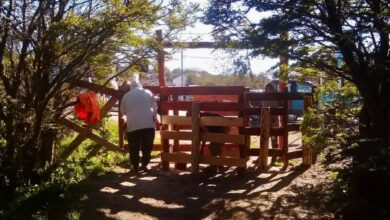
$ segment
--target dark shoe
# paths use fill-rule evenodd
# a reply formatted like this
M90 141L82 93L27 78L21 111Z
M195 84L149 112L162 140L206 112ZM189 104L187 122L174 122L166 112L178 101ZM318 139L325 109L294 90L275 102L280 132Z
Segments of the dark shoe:
M130 170L130 174L133 175L137 175L138 173L138 167L131 167Z
M150 169L146 166L142 166L141 165L140 170L144 172L148 172L149 170Z

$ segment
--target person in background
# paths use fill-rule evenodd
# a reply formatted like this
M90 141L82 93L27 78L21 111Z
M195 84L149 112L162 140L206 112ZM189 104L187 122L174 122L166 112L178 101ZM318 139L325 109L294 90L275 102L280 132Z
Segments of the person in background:
M155 126L157 119L157 104L152 92L146 89L144 89L138 79L134 79L130 85L130 90L122 97L120 109L121 113L126 116L126 132L130 156L131 170L132 173L137 173L139 168L139 150L141 149L142 153L141 164L141 170L147 171L151 157L151 153L155 136Z
M281 122L280 121L279 116L271 116L271 127L274 128L278 128L281 126ZM263 107L280 107L281 105L282 104L277 101L263 101L262 104ZM273 93L277 92L277 89L273 87L274 86L270 83L266 85L265 89L265 93ZM278 137L276 136L271 136L271 144L272 148L278 148ZM273 162L275 162L275 158L273 156L272 161Z

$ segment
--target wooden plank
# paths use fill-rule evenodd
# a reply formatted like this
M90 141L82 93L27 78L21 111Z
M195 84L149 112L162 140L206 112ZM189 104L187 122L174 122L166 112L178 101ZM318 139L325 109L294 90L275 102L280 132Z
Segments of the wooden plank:
M205 132L200 135L200 140L203 141L208 141L218 143L226 143L241 144L245 144L245 136L243 135L234 135L217 133Z
M303 151L301 150L297 151L288 152L288 157L289 159L302 158L303 156Z
M188 132L174 131L163 130L159 132L161 133L160 134L162 139L166 139L183 140L192 140L192 132Z
M163 48L159 48L157 51L157 60L158 64L157 67L159 82L159 86L165 86L165 77L164 73L165 63L165 53ZM162 43L163 39L162 30L156 30L156 34L157 40L158 42Z
M243 130L243 134L246 135L252 136L256 136L260 135L261 129L262 128L255 128L249 127L245 127Z
M164 48L193 48L191 49L204 48L214 49L219 48L226 48L245 49L251 49L249 44L244 43L236 41L227 44L215 42L164 42L163 44Z
M269 156L282 156L283 154L282 150L277 148L269 148L268 151ZM246 152L248 152L248 156L258 156L259 154L260 149L258 148L251 148Z
M62 124L80 133L86 132L86 136L97 143L102 145L108 149L113 151L117 151L122 152L124 151L116 145L97 135L93 133L89 130L72 122L67 119L63 118L60 118L59 121Z
M163 162L167 162L184 163L191 163L191 156L190 154L178 152L174 153L170 153L162 152L161 155L161 161Z
M275 92L273 93L266 93L252 92L248 92L246 93L245 94L245 99L251 101L273 101L271 100L278 101L278 100L281 101L286 99L289 100L303 100L304 98L304 96L311 96L314 94L310 93L287 93L287 94Z
M261 169L265 169L268 165L268 155L269 157L268 150L269 146L270 130L270 108L265 107L261 109L261 130L259 158L259 168Z
M61 154L58 158L61 160L64 160L69 157L74 150L87 138L87 136L96 125L88 125L84 128L83 128L82 132L78 132L80 133L68 146ZM111 109L116 103L118 100L118 98L114 96L113 97L109 99L105 105L101 108L101 116L102 118L106 116Z
M164 124L184 125L192 125L192 119L191 117L179 116L171 116L163 115L162 118L161 123Z
M305 139L302 139L302 147L303 151L302 156L302 162L304 166L310 167L312 164L313 159L312 156L313 153L311 148L308 144L303 141ZM310 96L305 96L304 99L304 110L307 111L307 109L313 106L313 98ZM303 131L302 136L306 135L305 134Z
M298 123L290 123L287 125L288 131L300 131L300 124Z
M248 158L237 158L223 157L205 156L200 156L199 161L202 164L208 164L218 166L235 166L244 168L246 167L246 163L248 160Z
M200 117L200 125L203 126L225 126L229 127L233 126L238 127L243 127L244 125L244 123L243 118L230 118L226 117L210 116Z
M251 107L249 108L245 108L244 110L244 114L247 115L258 115L261 111L261 107ZM283 107L271 107L270 110L270 115L272 116L281 115L285 112L284 111Z
M192 108L192 122L193 126L192 139L191 159L191 172L196 174L199 170L200 142L200 117L199 119L200 111L200 103L193 103Z
M240 104L238 103L230 102L232 103L216 102L202 102L201 105L200 110L205 111L240 111L242 108ZM161 109L166 111L171 110L180 110L187 111L191 109L192 102L190 101L175 101L177 102L171 101L161 101L160 103L160 107Z
M241 86L194 86L190 87L161 87L160 90L160 94L163 95L237 95L241 93L245 92L245 87Z
M95 92L112 96L118 98L122 97L125 92L124 91L120 91L103 86L98 84L92 83L86 81L80 80L73 80L72 83L75 86L79 87L86 88L89 90L95 91Z

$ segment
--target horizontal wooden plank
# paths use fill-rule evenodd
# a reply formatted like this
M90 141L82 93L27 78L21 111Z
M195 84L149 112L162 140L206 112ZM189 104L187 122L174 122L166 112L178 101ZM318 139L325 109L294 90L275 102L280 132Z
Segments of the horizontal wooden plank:
M287 125L288 131L300 131L300 124L298 123L290 123Z
M161 155L161 161L164 162L168 162L185 163L191 163L191 156L190 154L177 152L178 153L166 153L162 152Z
M191 109L192 107L192 102L190 101L160 101L159 104L160 108L162 111L177 110L183 110L187 111Z
M230 135L228 134L214 133L205 132L201 134L201 136L200 140L203 141L208 141L218 143L226 143L241 144L245 144L245 136L243 135Z
M239 95L244 93L246 89L242 86L193 86L191 87L161 87L160 90L160 94L163 95Z
M244 126L244 122L243 118L230 118L226 117L210 116L200 117L200 125L203 126L223 126L232 127L230 126L238 127L242 127Z
M266 93L252 92L249 92L245 93L245 100L250 101L276 101L280 100L281 101L286 99L289 100L303 100L303 97L306 96L311 96L314 94L310 93L286 93L288 94L282 93Z
M283 155L283 151L280 149L269 148L268 151L268 155L271 156L281 156ZM249 148L247 152L249 156L259 156L259 148Z
M251 107L249 108L245 108L244 110L244 114L247 115L261 115L261 107ZM270 110L270 115L274 116L279 115L283 115L285 112L284 108L282 107L271 107Z
M61 118L57 121L60 123L67 127L68 127L78 132L78 133L82 133L87 137L97 143L100 144L108 149L109 150L122 152L125 151L118 146L104 138L101 137L93 133L92 130L83 127L77 124L72 122L69 120L65 118Z
M246 162L249 160L246 158L239 158L223 157L205 156L200 156L199 161L199 163L204 164L208 164L218 166L229 166L246 167Z
M303 154L302 150L300 150L296 151L288 152L288 157L289 159L302 158Z
M161 139L167 139L184 140L192 140L192 132L186 132L174 131L170 131L162 130L161 132L160 130Z
M162 124L167 125L165 124L182 125L192 125L192 119L191 117L179 116L169 116L163 115L161 121Z
M260 135L261 128L250 127L246 127L243 129L243 133L246 135L249 135L256 136Z
M106 87L104 87L101 85L81 80L73 80L72 83L75 86L86 88L89 90L91 90L99 93L117 97L117 98L121 98L126 91L121 91L113 89Z
M273 136L282 136L284 133L285 132L283 128L271 128L270 131L270 135Z
M246 49L251 49L250 45L239 41L229 42L229 44L220 43L216 42L210 42L205 41L201 42L164 42L163 44L164 48L190 48L194 49L199 48L207 48L211 49L222 48L227 48Z

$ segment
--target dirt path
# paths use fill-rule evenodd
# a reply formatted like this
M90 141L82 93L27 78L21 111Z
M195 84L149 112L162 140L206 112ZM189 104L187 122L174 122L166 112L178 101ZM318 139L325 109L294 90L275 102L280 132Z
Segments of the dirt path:
M299 166L289 166L287 170L281 171L275 167L266 172L258 172L251 163L244 179L239 177L232 168L223 173L215 175L206 175L201 173L197 175L192 175L188 172L178 172L174 171L164 172L159 170L157 159L150 165L155 166L147 173L142 173L137 176L131 176L127 168L120 168L114 173L86 182L88 192L80 198L79 202L74 208L81 211L81 219L329 219L333 218L332 213L327 213L320 209L321 205L316 197L309 193L314 190L316 186L326 181L326 175L318 165L308 169L304 169Z

